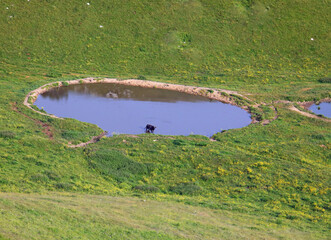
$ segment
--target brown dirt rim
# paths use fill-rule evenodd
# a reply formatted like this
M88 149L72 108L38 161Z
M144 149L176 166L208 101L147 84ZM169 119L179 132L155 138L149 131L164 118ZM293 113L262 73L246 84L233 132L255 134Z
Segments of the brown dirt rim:
M11 102L12 109L18 113L31 120L35 122L36 124L41 126L42 128L42 132L46 134L49 138L49 139L53 140L53 134L52 127L46 123L43 122L39 120L33 118L25 114L18 110L16 101L15 103L14 101L12 104Z

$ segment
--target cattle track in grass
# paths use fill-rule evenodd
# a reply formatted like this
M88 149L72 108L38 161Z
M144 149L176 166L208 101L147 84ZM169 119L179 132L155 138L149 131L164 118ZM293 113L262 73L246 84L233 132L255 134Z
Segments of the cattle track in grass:
M107 135L107 131L104 132L97 136L93 136L92 139L86 142L81 143L74 145L69 142L68 145L68 147L73 148L85 147L86 146L89 144L98 142L98 140L99 142L101 138Z
M321 120L327 122L331 122L331 119L323 117L321 117L317 115L307 112L301 110L297 108L293 105L289 107L289 109L298 113L304 116L312 118Z
M331 119L324 117L319 116L311 112L306 112L311 110L308 108L316 102L311 101L307 102L297 102L295 103L307 111L305 111L301 110L296 107L293 102L289 101L281 100L278 101L274 102L277 103L289 104L288 109L295 112L307 117L316 119L327 122L331 122ZM320 102L331 102L331 100L330 98L326 98L319 101Z
M42 127L42 132L46 134L49 138L49 139L53 140L53 134L52 127L48 124L41 121L33 118L20 111L17 107L17 103L16 102L12 102L14 103L11 103L11 106L14 111L35 122L38 125Z

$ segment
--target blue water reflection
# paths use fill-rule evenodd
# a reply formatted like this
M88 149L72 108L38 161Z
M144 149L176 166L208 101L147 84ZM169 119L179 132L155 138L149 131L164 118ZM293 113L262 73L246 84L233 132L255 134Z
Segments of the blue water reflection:
M316 114L318 115L320 114L325 116L326 117L331 118L331 103L329 102L323 102L318 105L315 104L310 107L309 110L310 110Z
M43 107L45 111L60 117L73 118L78 120L95 124L112 134L116 133L121 134L139 134L144 132L144 128L147 124L151 124L157 127L155 131L156 134L171 135L187 135L194 134L210 136L220 131L235 128L240 128L248 125L251 121L250 116L247 112L240 108L232 105L210 100L205 98L163 89L152 89L114 84L88 84L84 85L75 85L59 88L47 93L40 95L35 103L39 108Z

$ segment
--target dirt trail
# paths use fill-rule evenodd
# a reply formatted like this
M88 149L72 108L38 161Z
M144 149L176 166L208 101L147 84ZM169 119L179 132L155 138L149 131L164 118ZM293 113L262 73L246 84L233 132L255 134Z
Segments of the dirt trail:
M315 115L316 114L306 112L301 110L297 108L293 105L294 103L290 101L283 100L279 100L274 102L277 103L290 104L292 105L287 108L302 115L308 117L321 120L327 122L331 122L331 119L326 118ZM304 108L304 109L309 110L309 107L313 105L315 103L312 101L308 101L310 102L297 102L297 104ZM323 99L319 102L331 102L331 99L327 98L325 99Z
M43 122L39 120L34 119L18 110L16 101L15 103L14 101L12 104L11 102L12 109L18 113L31 120L37 124L38 125L42 127L42 132L46 134L49 138L49 139L53 140L54 139L52 129L52 127L46 123ZM100 135L92 137L92 139L86 142L75 145L74 145L70 143L67 144L68 147L73 148L83 147L89 144L98 142L101 138L107 134L107 132L104 132L100 134Z
M84 147L88 145L89 144L99 142L102 137L106 136L107 132L106 131L97 136L92 137L92 139L87 142L79 143L81 144L74 145L70 143L67 146L71 148L75 148Z
M38 125L42 127L42 132L46 134L49 138L49 139L53 140L54 138L53 139L52 127L46 123L43 122L39 120L34 119L31 117L25 114L18 110L16 102L12 102L11 105L13 110L27 118L33 121Z
M317 116L318 115L311 114L300 110L294 106L293 105L289 107L289 109L298 113L304 116L312 118L321 120L327 122L331 122L331 119L329 119Z
M269 119L263 120L262 123L261 121L262 125L266 125L277 119L279 116L277 108L273 106L269 106L274 110L275 114L276 115L272 118L274 119Z

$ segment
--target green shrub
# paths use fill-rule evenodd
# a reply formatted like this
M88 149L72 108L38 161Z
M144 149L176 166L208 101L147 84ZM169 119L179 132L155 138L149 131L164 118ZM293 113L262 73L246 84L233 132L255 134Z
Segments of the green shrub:
M192 38L191 34L186 33L182 33L180 34L181 36L180 37L182 42L185 43L191 43L192 42Z
M65 182L59 182L61 183L56 183L54 186L55 188L60 189L67 190L71 190L73 185L73 184Z
M2 185L7 184L10 182L6 179L0 179L0 185L4 184ZM1 239L1 238L0 237L0 239Z
M137 77L139 78L137 79L142 80L146 80L146 77L141 75Z
M76 139L81 137L86 134L84 134L81 132L77 131L67 130L68 131L64 131L61 135L63 138L68 140L72 139Z
M206 146L209 144L207 142L197 142L196 141L195 146L201 146L199 147Z
M227 97L229 97L229 94L225 92L220 92L221 95Z
M187 143L187 141L179 139L175 139L177 140L173 140L173 144L179 146L186 145Z
M89 163L94 169L98 170L101 174L113 177L115 179L120 182L131 181L135 180L136 178L140 178L143 174L147 174L147 169L146 165L135 161L126 156L120 152L115 150L110 150L104 149L106 150L100 150L92 153L87 156Z
M174 193L181 195L197 195L201 193L202 188L195 183L180 183L177 185L172 187L171 186L169 190Z
M146 192L148 193L159 192L160 190L159 188L151 185L138 185L132 188L134 189L134 190Z
M213 179L213 175L211 174L207 174L209 173L201 175L201 179L204 181L209 181L207 180Z
M318 140L325 140L325 137L321 134L313 134L312 133L311 138Z
M54 172L49 170L45 170L44 173L50 180L58 180L60 178L58 174Z
M11 131L5 130L4 131L0 131L0 136L1 138L10 139L14 138L16 135L16 133Z
M323 83L331 83L331 77L326 77L319 79L318 82Z
M249 8L254 4L254 0L242 0L241 2L243 6L247 7L248 8Z
M64 81L62 83L63 86L69 86L69 83Z
M256 119L258 121L264 120L263 119L263 117L260 109L259 108L255 108L250 106L249 108L249 112L250 112L252 117Z
M62 77L62 74L59 72L53 69L51 69L46 75L47 77L54 78Z
M38 173L38 174L33 175L30 177L32 181L39 182L46 182L48 181L48 177L46 175Z

